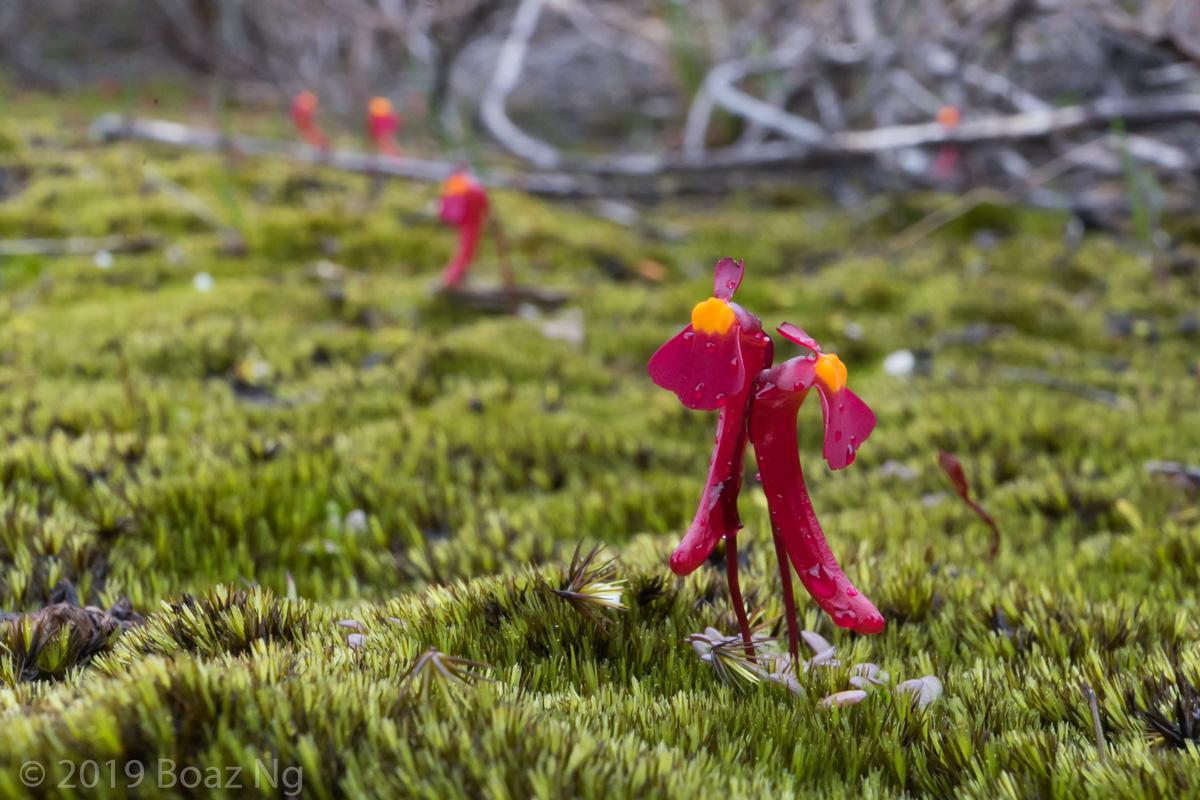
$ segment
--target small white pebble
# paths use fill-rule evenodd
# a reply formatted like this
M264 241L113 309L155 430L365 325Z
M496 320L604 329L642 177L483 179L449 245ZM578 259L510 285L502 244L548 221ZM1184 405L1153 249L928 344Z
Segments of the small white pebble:
M200 272L195 275L193 279L193 287L198 291L202 293L209 293L214 287L215 283L213 278L208 272Z
M915 355L909 350L905 349L896 351L890 354L884 359L883 368L886 373L894 377L907 377L912 375L915 370L916 362Z
M847 690L835 693L828 696L821 701L821 706L829 708L832 707L840 707L858 704L867 697L867 692L859 689Z
M890 679L890 675L873 663L867 662L855 665L851 671L850 683L860 689L868 689L871 685L884 686Z
M354 509L347 514L344 524L347 531L358 534L366 532L368 527L368 521L367 514L361 509Z
M926 708L943 695L943 687L940 680L936 676L928 675L921 678L905 681L897 686L896 691L905 693L915 697L918 708Z
M93 261L96 267L102 270L108 270L113 266L115 260L113 254L107 250L100 250L95 253L93 257Z
M821 635L811 631L802 630L799 635L807 645L817 654L821 654L829 650L834 649L834 646L830 643Z

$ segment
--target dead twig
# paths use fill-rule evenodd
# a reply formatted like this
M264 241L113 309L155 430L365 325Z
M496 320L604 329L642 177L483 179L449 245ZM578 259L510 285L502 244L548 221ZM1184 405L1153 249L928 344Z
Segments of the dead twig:
M530 41L547 0L523 0L515 15L510 32L501 49L490 83L481 100L480 115L484 124L501 145L520 158L543 169L553 169L559 167L563 159L557 149L531 136L517 126L508 115L506 107L507 99L516 86L520 76Z
M106 251L112 253L139 253L149 251L159 246L159 240L149 237L107 236L93 238L79 237L56 239L34 239L4 240L0 241L0 257L37 256L71 256L92 255Z
M1161 461L1147 461L1144 466L1146 472L1150 474L1170 477L1190 487L1200 488L1200 466L1187 465L1179 462Z
M1000 377L1007 380L1032 383L1054 389L1071 393L1091 401L1116 409L1121 409L1129 407L1129 401L1120 395L1095 387L1063 379L1041 370L1022 368L1005 368L999 372Z
M1081 689L1083 694L1088 703L1092 720L1099 760L1102 765L1107 764L1108 758L1107 748L1100 711L1096 694L1089 684L1082 682Z

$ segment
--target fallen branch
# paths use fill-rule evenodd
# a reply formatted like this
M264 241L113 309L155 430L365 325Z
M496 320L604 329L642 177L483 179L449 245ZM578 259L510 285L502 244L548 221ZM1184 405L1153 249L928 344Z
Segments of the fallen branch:
M29 239L0 241L0 257L39 256L69 256L92 255L106 251L112 253L139 253L151 250L158 246L158 241L150 237L111 236L95 238Z
M276 140L226 135L215 130L162 120L130 118L114 114L105 114L91 124L90 135L94 140L105 142L128 140L142 141L195 150L236 155L277 157L300 163L315 165L363 175L397 177L426 182L441 182L456 172L461 166L458 162L372 154L343 150L322 151L305 145ZM576 176L552 173L508 173L496 171L489 174L489 184L501 188L512 188L536 194L569 196L594 193Z
M1200 466L1193 466L1177 462L1161 461L1148 461L1144 466L1146 473L1171 477L1186 485L1193 487L1200 488Z
M1101 765L1106 765L1108 761L1108 754L1101 715L1096 694L1089 684L1084 681L1081 685L1081 690L1089 706L1097 748L1098 759Z
M794 66L811 45L812 38L808 31L801 31L778 49L764 57L741 59L720 64L708 73L689 111L685 125L684 152L694 158L704 151L704 140L714 106L719 105L764 128L775 131L796 141L816 146L825 139L826 132L815 123L755 97L737 88L738 82L750 76Z
M672 192L724 192L739 185L734 173L774 171L872 157L899 149L953 143L965 147L1049 136L1082 128L1100 126L1121 118L1127 126L1200 118L1200 93L1146 97L1104 98L1088 104L978 119L950 128L937 123L889 126L863 131L829 132L821 142L770 142L751 149L735 147L690 154L638 154L555 161L556 168L522 173L496 170L488 173L488 185L550 196L589 196L619 194L649 194L665 187L646 185L647 178L674 178L680 182L664 188ZM456 162L339 151L322 152L307 146L249 137L232 137L216 131L159 120L142 120L107 114L94 121L91 135L101 141L134 139L215 152L249 155L268 155L368 175L383 175L435 182L448 178L460 166ZM529 158L536 165L550 163L542 154Z
M543 169L559 168L563 158L557 149L529 135L513 123L507 112L506 105L508 97L515 88L520 77L530 40L536 28L546 0L523 0L515 15L509 35L502 47L489 84L480 104L480 115L484 124L497 140L516 156Z
M1018 368L1003 368L998 375L1006 380L1031 383L1053 389L1067 392L1114 409L1124 409L1130 406L1129 400L1112 392L1084 384L1066 380L1038 369Z

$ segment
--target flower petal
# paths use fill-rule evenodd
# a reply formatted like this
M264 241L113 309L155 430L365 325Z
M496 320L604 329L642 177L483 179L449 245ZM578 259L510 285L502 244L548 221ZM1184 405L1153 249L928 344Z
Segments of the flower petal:
M721 408L728 399L744 391L747 378L747 372L742 353L740 326L735 323L725 334L708 334L695 331L691 325L659 348L649 361L648 368L649 375L656 384L675 393L686 407L696 410L710 410Z
M791 323L785 322L776 329L784 338L810 350L817 354L822 353L821 346L806 332L801 328Z
M799 391L788 387L794 382L790 374L812 359L792 359L764 373L752 407L749 429L768 503L773 530L782 542L804 587L839 627L849 628L863 634L879 633L885 628L885 620L876 608L846 577L827 543L805 487L796 444L796 417L807 390L802 384Z
M727 301L731 299L741 283L744 275L744 261L726 257L718 261L714 269L714 297Z
M836 392L830 392L819 380L816 385L820 394L825 423L825 430L823 454L830 468L836 470L843 469L854 461L857 449L865 442L876 426L876 417L866 403L848 389L844 388Z
M747 391L739 394L719 414L716 442L703 492L689 529L670 557L670 568L678 575L688 575L706 561L720 539L737 534L740 526L736 503L741 481L741 465L743 461L746 442L746 423Z

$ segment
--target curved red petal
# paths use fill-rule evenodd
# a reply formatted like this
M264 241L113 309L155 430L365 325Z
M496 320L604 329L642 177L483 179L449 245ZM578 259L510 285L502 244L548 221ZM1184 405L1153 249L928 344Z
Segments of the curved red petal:
M693 571L707 560L719 539L736 535L741 525L736 501L741 487L745 447L748 438L747 419L751 405L752 378L772 363L773 349L769 337L750 335L744 343L745 373L750 377L741 391L729 396L719 415L715 444L703 493L689 529L669 560L672 570L682 576Z
M699 410L710 410L721 408L728 399L744 391L747 380L747 372L742 352L740 328L736 323L727 333L718 335L698 333L689 325L679 334L660 347L648 362L648 374L657 385L675 393L687 408Z
M439 211L439 216L442 221L451 225L461 225L466 219L468 211L468 202L466 194L455 194L451 195L444 195L441 199Z
M746 394L742 394L720 411L715 445L704 489L696 512L687 532L671 556L670 567L678 575L688 575L706 561L721 538L735 534L740 526L736 513L736 499L741 485L741 471L746 441ZM732 507L733 513L726 513Z
M876 418L869 406L849 389L844 388L831 394L819 380L816 385L820 395L825 424L825 430L823 454L831 469L839 470L854 462L857 450L867 439L876 426Z
M805 393L786 390L776 384L757 395L751 411L750 432L774 531L783 545L806 590L838 626L866 634L880 633L885 627L884 618L870 600L857 589L841 569L826 540L806 489L796 444L796 416Z
M778 332L785 338L818 354L822 352L821 346L806 332L801 328L791 323L785 322L777 328Z
M718 261L714 269L714 290L713 295L718 298L727 301L731 299L741 283L744 275L744 261L725 257Z

